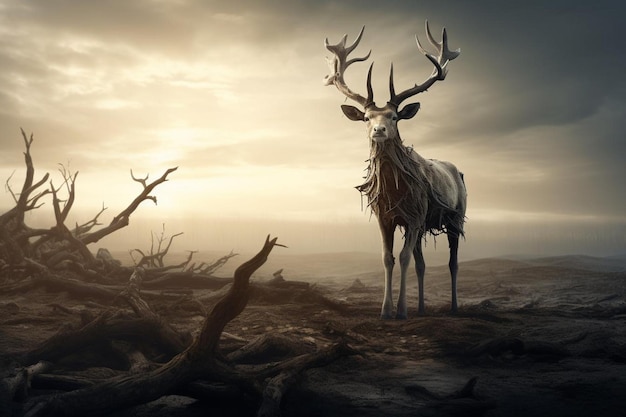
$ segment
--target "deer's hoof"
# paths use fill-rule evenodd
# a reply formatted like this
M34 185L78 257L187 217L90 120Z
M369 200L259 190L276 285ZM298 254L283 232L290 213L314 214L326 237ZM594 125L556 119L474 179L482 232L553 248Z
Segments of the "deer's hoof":
M406 313L398 313L395 318L398 320L406 320L408 317Z

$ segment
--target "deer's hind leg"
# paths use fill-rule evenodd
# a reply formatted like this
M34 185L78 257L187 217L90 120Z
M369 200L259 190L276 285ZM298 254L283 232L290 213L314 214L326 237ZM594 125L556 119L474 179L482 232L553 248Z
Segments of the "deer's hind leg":
M423 315L425 312L424 289L425 265L422 249L423 233L419 233L419 235L413 251L415 262L415 266L418 283L418 291L419 295L418 304L418 314Z
M458 262L458 256L459 234L455 233L449 232L447 236L448 238L450 252L449 267L451 278L451 312L456 314L458 310L457 299L457 284Z

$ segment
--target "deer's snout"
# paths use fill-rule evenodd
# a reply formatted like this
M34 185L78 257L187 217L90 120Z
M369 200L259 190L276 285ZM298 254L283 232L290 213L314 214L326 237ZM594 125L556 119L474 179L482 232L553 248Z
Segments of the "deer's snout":
M382 124L378 124L373 126L372 125L371 135L371 139L377 142L381 142L387 139L388 135L388 130L386 126Z

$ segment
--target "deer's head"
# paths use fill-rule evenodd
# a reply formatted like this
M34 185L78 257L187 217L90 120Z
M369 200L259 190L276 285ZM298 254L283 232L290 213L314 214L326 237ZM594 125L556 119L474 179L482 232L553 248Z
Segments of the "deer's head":
M431 61L435 68L427 80L420 84L396 94L393 79L393 65L391 68L389 80L390 99L382 108L375 105L373 98L373 90L371 84L372 64L369 69L367 79L367 98L352 91L345 82L343 76L348 66L355 62L364 61L369 58L371 51L364 57L348 59L348 55L358 46L364 31L364 26L356 39L350 46L346 47L347 34L337 45L331 45L325 39L325 46L334 55L327 59L331 73L325 77L324 81L326 85L334 84L339 91L362 106L363 110L350 105L341 105L342 110L349 119L355 121L365 121L367 134L370 141L380 143L384 142L388 139L399 138L397 124L399 120L411 118L415 116L420 107L420 103L412 103L400 108L401 103L408 98L425 91L437 81L445 79L447 72L447 64L460 55L460 49L453 51L448 50L446 28L443 29L442 42L438 42L433 38L426 20L426 32L428 40L436 50L437 56L431 54L424 49L416 35L417 48Z
M341 105L342 112L351 120L356 121L364 121L366 124L366 130L368 138L372 141L381 143L390 138L394 138L399 137L397 125L398 121L404 119L409 119L415 116L420 106L419 102L406 105L403 109L397 111L397 107L391 103L387 103L384 107L377 107L374 103L368 106L362 111L353 106L347 105Z

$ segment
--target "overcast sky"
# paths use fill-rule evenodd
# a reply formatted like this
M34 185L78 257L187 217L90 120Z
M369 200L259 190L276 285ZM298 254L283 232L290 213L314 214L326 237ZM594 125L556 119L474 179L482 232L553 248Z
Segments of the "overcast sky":
M400 123L402 138L424 157L453 161L465 174L469 193L467 251L487 256L491 250L551 252L576 251L626 253L626 163L626 55L624 51L626 6L620 1L367 1L176 1L158 0L86 1L74 0L0 1L0 176L19 191L24 171L20 127L35 137L32 152L39 175L56 173L59 162L78 172L76 221L85 222L104 205L108 208L101 220L108 222L141 191L128 172L157 179L168 167L179 167L167 183L157 188L158 206L147 202L138 209L128 230L116 233L134 248L164 221L170 232L186 232L185 249L231 247L249 242L255 248L267 232L280 235L296 251L379 250L378 232L354 188L363 176L369 149L363 125L347 120L338 107L346 101L334 87L321 83L327 71L324 37L334 44L347 32L350 42L365 24L365 34L355 56L373 50L375 100L383 104L388 98L387 81L389 64L394 62L396 89L406 88L428 77L433 67L415 48L414 34L423 37L425 18L438 38L446 25L451 48L462 48L461 57L450 64L448 78L417 97L422 107L416 118ZM354 64L345 76L353 89L364 93L367 64ZM530 240L527 246L503 245L506 238ZM11 206L10 194L2 193L0 207ZM574 238L582 241L583 246L569 246Z

